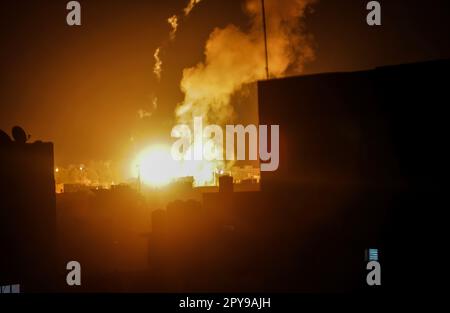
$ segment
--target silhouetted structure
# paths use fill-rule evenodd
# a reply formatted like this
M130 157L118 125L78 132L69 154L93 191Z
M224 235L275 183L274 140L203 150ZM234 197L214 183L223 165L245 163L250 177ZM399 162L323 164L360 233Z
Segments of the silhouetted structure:
M127 277L126 273L143 271L147 266L147 240L145 236L150 227L150 215L143 198L137 191L127 186L120 185L105 189L81 190L77 192L62 193L57 195L57 213L58 253L64 265L73 259L81 263L83 272L83 281L82 286L73 287L63 286L65 291L126 291L123 280L116 276Z
M219 177L219 192L224 193L232 193L233 191L233 177L229 176L223 176Z
M366 288L365 250L374 246L382 252L383 288L398 288L412 272L405 264L404 251L422 250L420 263L429 257L437 258L437 238L416 230L421 225L430 225L434 214L423 214L427 208L436 208L443 199L443 177L439 173L444 161L443 147L445 122L441 100L446 98L445 81L440 79L450 68L450 61L395 66L353 73L335 73L289 78L260 82L258 86L259 93L260 123L267 125L280 124L280 166L278 171L261 173L261 192L233 192L230 179L222 178L219 192L203 194L203 218L208 227L202 229L202 236L195 237L202 249L192 249L168 262L161 252L172 253L177 249L161 240L150 246L149 253L160 256L158 270L168 265L167 272L178 267L177 276L160 280L173 282L167 288L172 291L247 291L334 292L362 290ZM173 242L192 245L193 236L177 235L171 228L171 219L160 217L165 213L159 212L154 217L154 230L165 237L175 236ZM208 263L193 257L199 253L207 254ZM158 231L163 220L165 232ZM184 205L178 205L179 210L184 210ZM193 213L184 212L184 218Z
M0 144L0 238L0 285L15 284L20 284L20 290L26 292L54 291L56 274L58 270L55 261L55 242L56 238L55 227L56 212L55 207L55 190L53 160L53 145L49 143L26 143L27 138L25 132L16 126L13 131L15 141L8 142L4 139Z
M294 255L292 267L284 267L296 275L298 282L292 282L294 290L355 290L365 286L365 272L362 257L366 248L377 247L383 254L383 285L390 287L400 286L415 269L405 264L404 251L421 251L415 258L415 264L429 265L437 261L442 228L436 225L439 209L444 202L444 178L441 172L445 162L446 118L444 103L448 97L445 77L450 69L450 60L438 61L378 68L373 70L350 73L332 73L259 82L260 124L280 124L280 166L277 172L262 172L261 188L266 199L283 214L287 229L299 229L288 242ZM295 267L294 262L302 266Z

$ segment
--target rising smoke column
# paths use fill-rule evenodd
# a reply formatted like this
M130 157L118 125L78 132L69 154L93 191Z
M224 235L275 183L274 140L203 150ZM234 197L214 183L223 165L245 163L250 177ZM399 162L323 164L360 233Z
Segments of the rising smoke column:
M168 18L167 22L168 22L172 29L170 33L170 39L173 40L175 39L175 37L178 27L178 17L175 15L174 15L169 18Z
M193 9L197 4L201 2L201 0L190 0L190 1L187 6L186 6L184 10L185 16L188 16Z
M161 77L162 67L162 62L160 58L160 49L159 47L155 50L154 57L155 62L154 69L154 73L158 79L159 81Z
M195 117L203 117L203 125L210 124L224 125L230 123L234 117L234 109L230 102L233 95L245 85L266 78L264 40L262 22L262 12L261 0L245 0L245 11L251 22L249 30L243 30L236 26L231 24L224 28L216 28L210 35L205 46L205 60L190 68L184 69L180 87L184 95L184 101L175 109L176 119L179 124L191 125ZM268 36L269 70L271 77L280 77L287 74L298 74L302 72L304 64L314 59L314 52L311 46L311 37L304 31L303 20L308 9L317 0L265 0L266 8L266 20ZM194 176L196 186L214 184L214 172L219 172L230 169L234 162L219 160L203 161L199 163L187 162L182 165L186 168L185 176ZM206 139L206 145L212 146L219 156L222 147L216 147L214 140ZM192 143L195 139L191 137L191 146L184 155L189 156L196 147Z
M180 20L176 14L174 14L167 19L167 23L171 26L171 30L169 33L169 37L170 41L175 40L177 31L180 24ZM159 80L161 79L163 62L160 55L162 48L161 46L155 50L154 55L155 62L154 69L154 73ZM189 2L183 10L185 19L191 12L197 4L201 2L201 0L189 0ZM164 47L167 43L163 45Z
M251 20L251 27L245 31L234 25L229 25L224 28L216 28L210 35L205 47L205 60L190 68L184 70L180 86L185 96L183 102L177 107L176 112L177 121L181 123L191 123L194 116L202 116L205 123L224 124L230 121L233 116L233 108L230 104L230 97L245 84L265 78L265 57L262 27L261 0L246 0L245 5L245 12ZM287 73L298 74L302 72L304 64L314 59L314 52L311 46L311 38L304 30L303 20L307 11L316 0L266 0L266 19L268 36L269 68L271 77L281 77Z

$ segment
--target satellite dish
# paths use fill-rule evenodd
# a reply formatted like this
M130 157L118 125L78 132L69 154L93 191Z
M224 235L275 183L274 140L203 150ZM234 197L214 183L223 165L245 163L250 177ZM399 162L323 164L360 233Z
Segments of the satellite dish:
M27 139L27 137L26 133L22 128L18 126L14 126L12 130L12 135L15 141L19 143L26 143Z
M6 133L2 130L0 130L0 144L9 143L13 142L12 141L8 134Z

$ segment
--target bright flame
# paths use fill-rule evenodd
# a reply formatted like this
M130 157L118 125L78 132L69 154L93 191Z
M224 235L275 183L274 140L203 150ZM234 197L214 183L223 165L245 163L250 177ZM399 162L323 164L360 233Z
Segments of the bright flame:
M192 67L184 69L180 86L185 98L176 108L175 119L178 124L188 124L196 117L203 117L205 124L225 125L236 117L232 102L232 95L241 90L244 85L266 78L264 39L262 31L261 0L246 0L244 8L251 22L249 28L243 29L231 24L223 28L216 28L211 34L205 45L205 60ZM311 45L311 37L304 29L304 18L309 9L317 0L265 0L269 59L269 68L271 77L281 77L288 74L300 74L305 63L314 60L314 52ZM175 178L190 176L194 177L196 186L215 184L215 175L220 171L229 170L234 162L214 161L174 161L168 148L155 147L145 150L139 157L141 179L146 183L159 186L166 184ZM160 56L161 48L157 48L154 54L154 73L160 80L162 71L162 62ZM169 38L174 39L178 27L185 20L174 15L167 20L172 29ZM184 13L187 17L201 0L190 0L184 9ZM206 144L209 148L218 148L213 141ZM185 154L189 155L196 146L191 146Z
M161 187L170 183L177 175L178 163L172 159L170 148L164 145L156 145L148 148L141 152L133 163L133 172L138 175L139 175L142 182L147 185L155 187Z
M152 187L163 187L169 184L178 178L189 177L194 177L194 186L215 185L215 174L220 172L220 164L217 162L206 161L182 160L177 161L172 155L170 147L166 145L153 145L142 151L136 158L132 164L131 171L134 177L140 177L142 183ZM191 149L188 153L192 152Z

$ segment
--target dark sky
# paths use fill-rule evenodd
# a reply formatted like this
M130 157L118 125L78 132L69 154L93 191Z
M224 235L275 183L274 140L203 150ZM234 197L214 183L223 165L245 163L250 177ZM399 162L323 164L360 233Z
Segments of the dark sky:
M133 147L129 137L153 137L152 129L171 129L174 106L182 100L179 84L183 69L203 60L204 43L213 29L232 23L244 28L248 26L248 20L242 12L242 0L203 0L181 27L176 40L163 53L165 73L159 85L152 72L154 49L167 39L168 27L166 19L174 13L180 13L188 0L149 0L81 0L83 26L70 28L65 24L67 0L3 0L0 12L0 129L9 131L13 125L22 125L37 140L54 141L57 164L84 163L90 160L127 159ZM449 30L450 14L448 0L417 1L413 0L382 0L382 27L369 27L366 23L366 0L320 0L306 20L306 30L315 37L316 61L306 67L306 74L335 71L350 71L371 68L377 66L450 57ZM142 108L150 108L152 95L159 96L159 109L150 126L138 118L137 111Z

